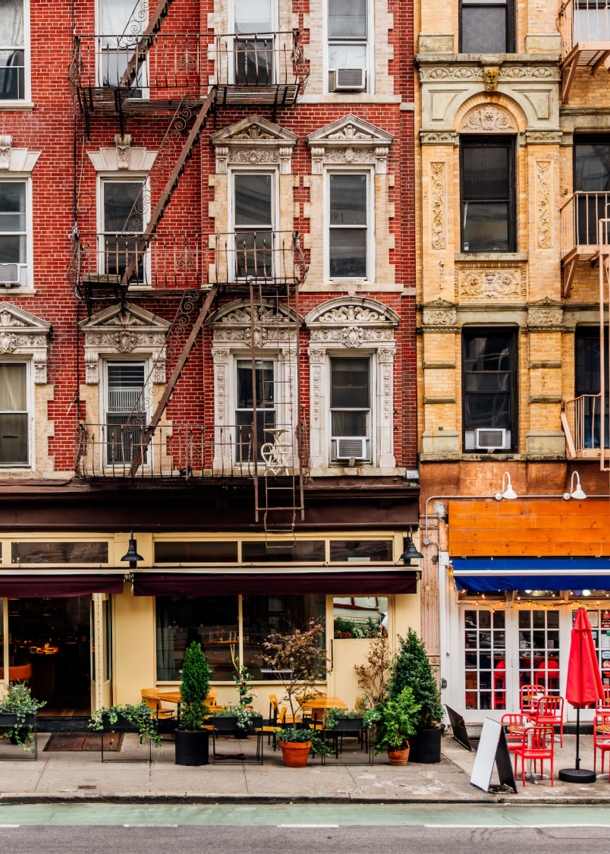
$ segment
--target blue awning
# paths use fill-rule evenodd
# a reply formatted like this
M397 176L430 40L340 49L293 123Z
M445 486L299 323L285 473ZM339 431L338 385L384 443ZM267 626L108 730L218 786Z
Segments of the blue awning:
M481 593L520 590L610 590L610 558L571 557L553 558L453 558L452 563L457 588Z

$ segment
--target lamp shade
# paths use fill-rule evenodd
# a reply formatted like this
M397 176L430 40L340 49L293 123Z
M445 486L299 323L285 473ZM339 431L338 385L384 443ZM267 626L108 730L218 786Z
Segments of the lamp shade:
M417 550L413 542L412 538L409 536L404 538L403 543L403 548L404 550L400 558L406 565L413 559L423 559L424 556Z
M121 559L122 562L129 562L134 568L138 561L143 561L144 559L138 554L137 549L137 541L132 537L130 537L128 551Z

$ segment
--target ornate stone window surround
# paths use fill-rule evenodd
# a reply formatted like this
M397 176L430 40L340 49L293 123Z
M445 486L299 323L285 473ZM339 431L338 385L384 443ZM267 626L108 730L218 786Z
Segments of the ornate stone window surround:
M13 137L4 133L0 137L0 181L24 182L26 199L26 258L25 271L21 270L22 281L25 274L25 285L11 288L11 296L22 294L32 295L34 278L33 263L33 247L32 243L33 227L33 209L32 172L40 156L40 152L30 150L26 148L13 148Z
M371 356L371 464L361 468L396 469L393 444L394 411L393 396L395 345L394 332L399 323L399 316L390 308L372 299L355 297L339 297L316 306L307 316L305 322L310 331L310 342L308 350L310 370L310 453L312 470L322 470L328 473L331 448L330 391L331 385L330 356L337 355ZM337 472L334 464L331 472Z
M252 360L251 337L251 309L249 300L244 299L231 302L218 310L209 320L213 338L212 351L214 378L214 405L215 445L213 467L215 471L229 471L235 466L238 470L243 467L234 460L235 428L235 413L237 400L236 365L238 359ZM262 325L255 330L255 357L275 362L275 395L276 423L281 426L290 425L294 433L297 425L296 392L298 379L296 356L296 337L284 327L278 329L274 324L274 303L270 300L264 307L265 314L260 318ZM280 305L280 312L287 318L295 320L294 312L287 307ZM294 389L294 395L290 397L289 388Z

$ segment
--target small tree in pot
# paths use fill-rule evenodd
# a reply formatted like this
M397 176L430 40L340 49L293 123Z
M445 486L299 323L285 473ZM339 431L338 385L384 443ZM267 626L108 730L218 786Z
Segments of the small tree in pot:
M208 764L208 746L209 732L203 728L205 718L209 716L209 708L204 704L209 691L211 671L199 642L194 640L187 649L183 664L180 694L181 700L180 704L179 723L175 733L176 753L176 764L193 766Z
M381 719L378 725L378 736L376 740L376 752L380 753L387 749L390 765L406 765L409 757L410 746L408 741L415 733L421 707L415 700L413 690L409 687L405 687L395 698L387 701L381 709Z
M442 730L440 726L443 714L438 687L423 643L414 630L409 629L406 639L399 637L399 649L392 666L389 693L390 699L396 699L403 689L407 686L411 687L415 701L420 705L420 710L416 736L411 739L411 761L428 763L441 762L441 742Z
M297 696L315 696L317 692L315 685L323 677L326 660L325 650L317 644L324 634L324 626L312 619L305 629L292 628L288 633L270 635L263 643L264 652L263 659L267 667L277 672L279 681L283 684L284 694L282 700L288 702L292 719L292 727L283 728L277 735L285 763L288 767L305 767L312 746L315 752L323 750L315 730L297 729L296 715L298 707Z

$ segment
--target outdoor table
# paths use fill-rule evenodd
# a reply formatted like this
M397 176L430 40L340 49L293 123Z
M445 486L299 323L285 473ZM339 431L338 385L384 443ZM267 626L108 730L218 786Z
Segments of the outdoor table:
M311 712L312 720L319 720L325 710L335 708L347 711L349 707L339 697L330 697L326 696L303 701L300 704L304 712Z
M181 695L179 690L175 691L163 692L158 692L158 696L159 700L172 703L180 704L181 700ZM220 711L226 707L219 705L208 705L208 707L212 713Z

